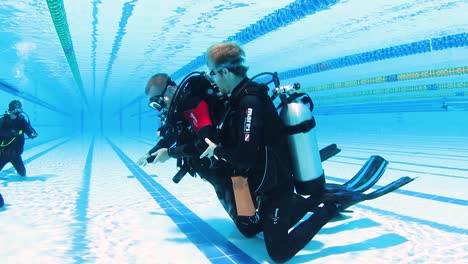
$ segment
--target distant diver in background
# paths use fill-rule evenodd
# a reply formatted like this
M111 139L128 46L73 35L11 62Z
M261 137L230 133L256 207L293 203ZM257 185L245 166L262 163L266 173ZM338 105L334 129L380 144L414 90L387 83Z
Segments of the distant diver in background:
M8 104L8 109L0 119L0 171L9 162L13 165L19 175L24 176L26 175L26 170L21 156L24 149L25 138L24 133L29 137L27 138L33 139L39 135L31 125L29 118L25 118L21 102L17 100L13 100Z

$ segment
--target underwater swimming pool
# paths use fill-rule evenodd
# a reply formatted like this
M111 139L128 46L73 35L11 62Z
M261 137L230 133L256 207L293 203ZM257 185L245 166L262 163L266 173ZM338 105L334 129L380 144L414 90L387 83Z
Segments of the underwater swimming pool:
M23 157L27 170L27 177L18 176L10 163L0 173L0 190L6 205L0 209L0 259L2 263L226 263L271 263L261 235L251 239L244 239L220 205L211 186L199 178L185 177L178 185L171 182L176 170L175 161L143 167L136 165L137 159L157 142L156 131L160 125L157 112L148 107L144 89L149 76L164 71L179 83L189 72L209 70L205 65L207 48L217 42L236 41L245 49L249 76L264 72L277 72L282 86L297 83L313 98L318 143L321 148L336 142L342 152L322 163L328 182L342 183L352 177L371 155L380 155L390 162L376 188L403 176L416 178L413 182L384 197L354 206L353 211L327 224L311 242L288 263L468 263L468 238L468 183L468 63L468 3L464 1L377 0L227 1L158 1L142 0L112 1L8 0L0 2L0 101L6 111L9 101L18 99L40 137L26 141Z

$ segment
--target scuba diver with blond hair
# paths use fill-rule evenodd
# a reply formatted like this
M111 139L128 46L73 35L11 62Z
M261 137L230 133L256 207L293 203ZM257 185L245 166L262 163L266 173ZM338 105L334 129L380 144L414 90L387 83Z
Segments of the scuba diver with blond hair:
M267 85L255 82L246 76L248 67L244 65L245 53L239 45L233 42L212 45L207 52L207 65L210 77L222 93L228 97L224 116L218 126L220 133L217 143L206 137L207 148L200 157L217 158L229 169L228 177L232 177L236 196L236 205L246 209L238 214L253 225L258 224L257 231L263 231L266 248L269 255L275 262L283 262L289 260L308 244L318 231L332 218L349 207L359 202L376 198L401 187L411 181L411 178L405 177L370 194L362 193L375 183L384 171L387 163L383 158L375 158L367 171L364 183L358 178L344 185L333 186L326 184L319 153L313 129L316 125L312 115L307 118L303 114L311 114L313 107L312 101L307 94L280 93L281 118L269 94ZM295 190L310 196L302 203L297 203ZM310 210L313 214L294 226ZM306 153L310 151L314 155L301 155L301 151ZM298 113L297 109L308 112ZM307 167L309 171L300 171ZM368 180L373 184L365 184ZM302 139L305 142L295 142ZM243 190L236 193L236 189Z

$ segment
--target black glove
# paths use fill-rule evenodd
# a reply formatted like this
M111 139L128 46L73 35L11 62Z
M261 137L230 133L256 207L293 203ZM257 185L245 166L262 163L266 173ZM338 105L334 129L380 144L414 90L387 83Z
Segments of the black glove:
M37 137L38 136L37 132L33 131L35 132L32 132L29 136L29 138L33 139Z

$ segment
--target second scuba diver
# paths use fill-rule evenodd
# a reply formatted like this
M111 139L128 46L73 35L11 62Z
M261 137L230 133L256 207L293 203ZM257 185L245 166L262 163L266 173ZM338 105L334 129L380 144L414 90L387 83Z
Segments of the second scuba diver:
M17 100L14 100L9 103L8 110L0 119L0 171L9 162L13 165L19 175L24 177L26 174L26 169L23 160L21 156L24 150L25 138L25 134L31 139L37 138L38 134L31 125L30 120L25 118L21 102Z
M216 92L207 79L199 74L190 77L178 87L166 73L159 73L152 76L148 82L145 91L150 101L150 106L159 111L167 111L167 116L163 119L164 123L159 130L162 137L155 146L146 153L137 163L142 166L149 162L155 163L164 162L171 158L175 158L180 169L179 173L173 178L177 183L186 173L199 176L209 182L214 188L220 202L231 218L235 219L237 215L231 183L229 177L224 177L224 167L215 166L214 161L207 158L199 158L200 154L207 146L203 138L210 138L214 140L214 123L218 121L223 112L223 102L216 97Z

